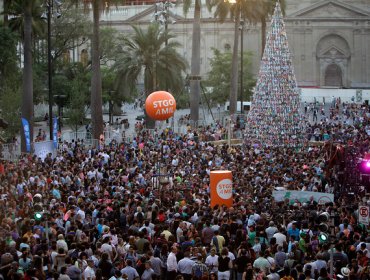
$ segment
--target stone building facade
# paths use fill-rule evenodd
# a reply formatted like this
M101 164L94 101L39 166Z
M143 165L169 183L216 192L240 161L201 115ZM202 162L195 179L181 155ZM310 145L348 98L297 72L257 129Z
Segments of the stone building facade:
M292 53L296 76L300 86L311 87L370 88L370 0L286 0L287 4L285 20L289 43ZM211 48L228 51L232 51L234 26L231 19L221 24L206 7L202 7L201 32L201 72L204 77L210 69L209 60L212 55ZM126 34L131 32L131 24L145 26L153 22L156 9L155 5L132 5L119 7L102 17L102 24L114 27ZM193 9L185 17L180 6L170 7L170 16L168 28L177 36L176 40L182 44L181 54L190 62L191 57L192 23ZM258 73L261 50L261 26L246 25L244 29L244 50L253 52L252 73Z
M286 0L287 5L285 20L289 44L293 57L295 71L299 86L308 87L370 88L370 0ZM223 23L213 17L213 13L203 5L201 13L201 74L204 78L210 70L209 60L212 56L212 48L231 52L233 46L234 22L230 19ZM145 27L155 20L154 15L161 3L149 5L136 0L135 4L113 8L107 13L102 15L101 20L102 25L114 27L124 34L131 34L133 24ZM176 40L181 43L183 48L178 50L190 64L191 56L192 26L193 8L184 16L181 4L170 8L168 26L169 30L177 36ZM261 54L261 26L245 25L243 33L243 43L245 52L250 50L253 54L251 71L256 74L258 73ZM87 47L74 51L72 57L79 60L86 59Z

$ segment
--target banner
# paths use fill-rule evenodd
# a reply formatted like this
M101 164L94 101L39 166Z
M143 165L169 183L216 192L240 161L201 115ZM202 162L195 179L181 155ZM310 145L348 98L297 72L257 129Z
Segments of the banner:
M289 199L289 204L293 204L297 202L302 203L308 202L312 199L319 204L324 204L328 202L334 202L334 194L328 193L315 192L303 191L290 191L284 190L282 191L273 191L272 196L274 197L275 201L284 201L285 199Z
M53 140L54 148L57 149L58 143L58 118L55 116L53 119Z
M232 171L210 171L210 188L211 208L217 205L221 206L224 205L228 207L231 207L233 203L232 182Z
M30 128L28 120L24 118L21 118L22 123L24 132L25 139L26 145L26 151L29 152L31 151L31 145L30 132Z
M42 142L35 142L34 145L34 155L35 155L40 158L43 162L44 160L49 153L51 153L53 158L54 158L56 154L56 150L54 147L54 141L46 141Z

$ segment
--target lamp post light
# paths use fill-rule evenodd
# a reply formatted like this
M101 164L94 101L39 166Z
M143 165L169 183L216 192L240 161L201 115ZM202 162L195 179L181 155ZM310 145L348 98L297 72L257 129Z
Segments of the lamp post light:
M243 103L243 90L244 92L243 83L243 42L244 24L244 20L240 20L240 28L239 26L240 32L240 36L241 40L240 45L240 82L240 92L241 110L241 114L243 115L244 104Z
M46 0L45 4L47 8L46 12L47 26L47 42L48 46L47 50L48 54L48 93L49 121L49 130L50 140L53 140L53 116L52 109L53 103L52 80L52 70L53 72L52 63L53 63L51 39L51 19L54 13L54 4L56 7L55 15L58 19L60 16L59 9L61 5L61 2L57 0ZM45 18L45 12L42 16L42 18Z
M116 93L115 92L110 90L109 92L108 90L109 100L109 104L108 102L109 108L108 106L109 118L109 124L112 125L113 125L113 117L114 119L113 112L113 107L112 94Z
M67 97L66 95L55 95L54 98L58 107L58 122L59 126L58 130L61 131L63 124L63 109L64 103Z
M243 70L242 66L243 54L242 56L243 48L243 31L244 21L242 20L243 16L242 7L242 0L224 0L224 2L229 4L234 5L235 26L234 33L234 44L232 58L232 69L231 78L230 101L230 114L234 114L238 112L238 62L238 44L239 36L238 29L240 30L241 42L240 44L241 48L241 69L240 67L241 77L240 93L241 99L241 108L240 110L243 114L243 105L242 101L243 97L242 93L243 89L243 84L242 80Z
M171 1L167 0L163 1L155 4L155 7L154 20L164 26L164 32L167 33L168 31L169 15L170 9L172 5ZM168 38L166 35L165 42L165 47L169 46L168 45ZM172 127L174 130L174 121L175 117L173 115L172 120ZM165 87L165 91L169 91L169 89L166 81ZM176 23L176 21L171 21L172 24ZM169 120L167 118L166 123L169 123ZM167 70L167 65L166 68Z

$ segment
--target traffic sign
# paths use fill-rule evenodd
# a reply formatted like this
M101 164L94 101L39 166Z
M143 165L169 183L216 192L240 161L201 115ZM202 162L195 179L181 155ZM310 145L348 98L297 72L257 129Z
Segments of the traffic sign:
M365 225L369 225L369 207L367 206L359 206L359 223L361 223Z

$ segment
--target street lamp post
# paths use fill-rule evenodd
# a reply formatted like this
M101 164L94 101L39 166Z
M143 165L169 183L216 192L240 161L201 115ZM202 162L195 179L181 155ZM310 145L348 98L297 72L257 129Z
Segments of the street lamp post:
M243 90L244 92L243 85L243 41L244 25L244 21L242 20L240 20L240 29L241 35L240 33L241 38L240 47L240 68L240 93L241 111L241 115L243 115L243 111L244 107L243 102Z
M47 47L48 55L48 84L49 112L49 130L50 140L53 140L53 117L52 108L53 104L52 83L52 64L51 43L51 13L52 9L51 4L52 6L52 1L49 0L47 3L47 33L48 49Z
M47 39L48 49L47 47L48 56L47 54L48 60L48 99L49 115L49 132L50 140L53 140L53 114L52 110L53 102L52 81L52 70L53 72L52 63L52 55L51 34L51 20L53 11L54 1L57 8L57 11L56 16L58 17L61 15L58 11L59 7L61 6L61 2L57 0L47 0L46 2L47 12L46 10L47 16Z
M61 131L63 124L63 108L65 100L67 96L65 95L55 95L54 98L58 107L58 122L59 126L58 130Z

